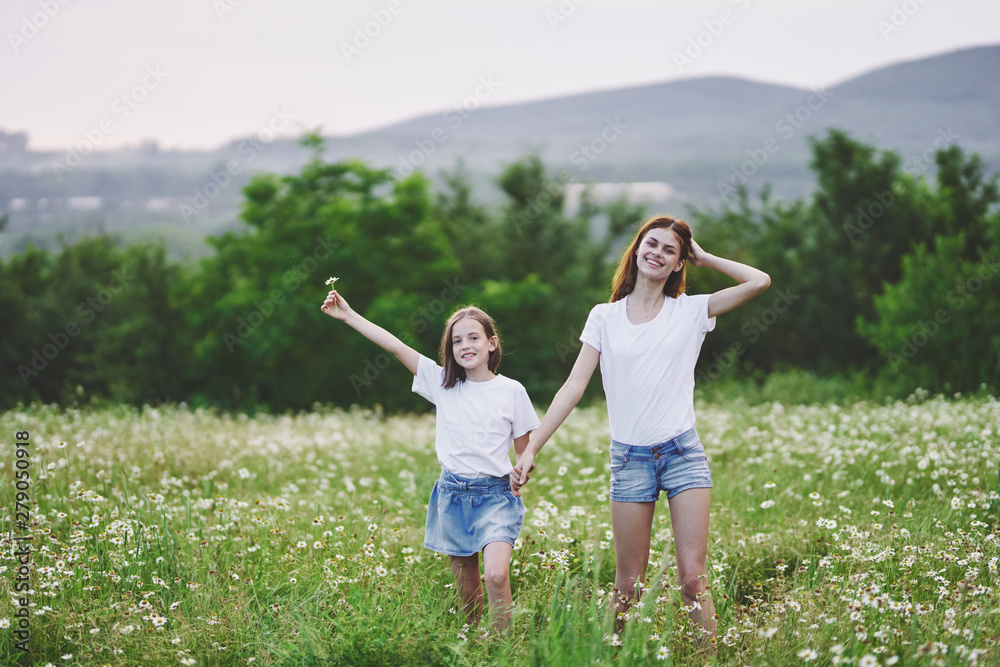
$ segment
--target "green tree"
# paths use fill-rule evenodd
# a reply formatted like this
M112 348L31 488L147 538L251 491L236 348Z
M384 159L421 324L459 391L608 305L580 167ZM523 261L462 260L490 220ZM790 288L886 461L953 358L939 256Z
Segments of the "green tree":
M1000 385L1000 282L998 258L1000 251L1000 194L997 186L998 176L986 177L978 155L967 159L958 147L950 147L935 154L938 167L937 186L928 213L935 233L933 240L919 243L912 253L903 258L900 279L885 286L884 293L874 298L874 316L858 318L857 329L879 349L886 363L884 373L888 380L906 391L919 387L937 391L973 390L984 384L995 389Z
M441 221L461 264L463 279L470 285L464 301L477 304L494 317L503 337L505 355L501 372L523 383L536 403L546 404L565 380L580 348L579 335L592 305L607 300L613 267L612 247L622 241L621 235L640 220L644 208L620 198L604 208L592 203L586 195L578 212L570 218L563 212L565 179L551 177L539 156L531 154L508 165L496 180L505 198L498 215L473 202L472 189L461 165L446 177L447 188L437 195L435 217ZM598 234L594 232L602 216L608 222ZM599 381L591 385L590 396L599 393Z
M695 236L706 241L705 249L743 260L770 273L772 290L719 323L717 333L707 339L705 352L710 360L736 350L739 364L766 372L782 366L795 366L823 373L873 367L879 363L878 350L856 328L857 317L871 318L875 311L874 298L901 276L903 257L919 243L931 239L933 224L928 212L934 197L925 183L901 171L899 158L891 151L880 152L833 129L824 138L812 140L813 157L810 165L817 177L817 189L810 198L786 202L774 201L766 188L758 202L752 202L744 190L720 212L696 211L694 216ZM723 276L709 276L707 286L716 289L724 284Z
M2 356L11 372L3 375L4 403L10 405L19 400L34 400L68 402L84 397L105 398L132 403L181 399L181 383L177 371L183 362L174 341L179 319L168 298L169 287L176 279L178 268L168 263L163 245L135 245L120 249L113 238L101 235L64 247L58 254L32 248L0 265L0 307L4 311Z
M433 218L428 183L419 173L395 183L387 170L375 170L355 161L327 165L316 157L294 176L258 175L245 189L246 200L240 217L249 229L211 239L217 255L206 259L178 288L178 300L185 305L196 363L189 379L203 400L235 407L307 408L317 401L341 404L382 402L388 407L414 407L405 370L353 331L332 321L318 310L328 289L323 283L329 275L344 278L337 286L354 308L405 339L421 352L433 355L438 337L423 322L462 295L452 294L460 269L440 224Z

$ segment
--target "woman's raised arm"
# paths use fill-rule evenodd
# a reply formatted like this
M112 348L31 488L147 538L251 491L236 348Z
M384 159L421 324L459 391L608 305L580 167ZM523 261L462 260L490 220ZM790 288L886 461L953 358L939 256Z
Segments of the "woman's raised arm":
M704 251L693 239L691 245L690 262L693 266L713 268L731 277L740 284L717 291L710 296L708 304L708 318L723 314L740 306L764 292L770 286L770 277L764 272L742 263L712 255Z

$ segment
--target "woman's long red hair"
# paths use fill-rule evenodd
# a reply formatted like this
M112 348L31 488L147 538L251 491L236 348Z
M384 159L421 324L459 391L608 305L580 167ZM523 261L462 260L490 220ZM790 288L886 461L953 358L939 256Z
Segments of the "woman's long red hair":
M651 229L662 228L675 232L681 241L679 260L685 260L684 266L678 271L671 273L664 286L664 294L675 299L685 292L685 286L687 262L690 252L692 235L689 226L684 222L668 216L655 216L644 221L629 248L621 255L612 282L612 295L609 302L615 302L624 298L634 290L638 273L637 260L637 253L644 237Z

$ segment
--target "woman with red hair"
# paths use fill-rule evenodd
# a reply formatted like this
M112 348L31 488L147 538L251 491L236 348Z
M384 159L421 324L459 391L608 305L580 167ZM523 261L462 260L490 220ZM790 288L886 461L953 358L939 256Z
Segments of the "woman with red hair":
M512 478L515 490L527 482L536 455L578 402L600 362L610 424L610 505L615 547L618 621L615 628L620 630L647 570L655 505L661 491L666 492L677 557L678 581L691 618L714 642L716 627L714 606L707 592L707 555L711 478L705 452L696 430L693 404L694 370L704 337L715 325L715 317L736 308L768 289L770 276L752 267L707 253L695 243L686 222L659 215L646 220L617 265L610 302L593 307L579 340L584 343L568 379L554 398L542 422L518 460ZM685 294L686 264L719 270L739 283L711 294L692 296Z

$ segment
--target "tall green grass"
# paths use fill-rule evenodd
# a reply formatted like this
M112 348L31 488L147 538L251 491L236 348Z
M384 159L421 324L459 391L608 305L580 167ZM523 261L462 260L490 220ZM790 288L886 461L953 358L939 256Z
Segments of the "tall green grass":
M19 652L9 628L0 628L0 663L15 665L439 665L744 664L994 664L1000 624L997 584L1000 402L988 395L949 399L919 395L888 402L737 400L700 395L698 427L710 457L714 483L708 564L712 595L720 618L717 654L702 653L679 595L668 507L661 501L654 522L648 587L620 637L613 634L614 555L607 501L607 421L603 404L576 410L544 450L524 495L528 515L511 564L515 609L511 630L497 635L487 624L468 627L460 609L447 559L422 548L426 498L437 475L432 416L386 417L362 410L251 417L173 407L68 409L38 405L0 415L3 432L31 431L32 521L28 533L14 527L13 453L0 460L0 513L7 542L0 564L0 624L13 619L16 564L9 537L28 534L33 537L30 655ZM799 392L791 380L781 392Z

